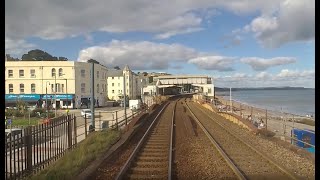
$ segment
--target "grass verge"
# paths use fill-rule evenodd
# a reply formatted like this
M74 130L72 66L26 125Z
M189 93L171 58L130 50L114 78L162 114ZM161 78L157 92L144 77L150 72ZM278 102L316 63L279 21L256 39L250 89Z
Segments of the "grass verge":
M67 153L60 159L42 171L38 174L31 177L28 179L35 180L40 180L44 179L48 180L63 179L72 179L89 165L93 161L100 156L116 142L120 136L120 132L114 130L110 130L106 131L94 132L89 135L83 142L79 143L77 147L73 150Z
M297 122L300 122L298 123L309 125L311 126L315 126L315 121L313 120L307 119L303 119Z
M40 118L36 118L34 117L30 118L30 123L28 118L24 119L22 116L22 118L18 118L12 119L12 126L25 126L34 125L38 125L38 122L42 119Z

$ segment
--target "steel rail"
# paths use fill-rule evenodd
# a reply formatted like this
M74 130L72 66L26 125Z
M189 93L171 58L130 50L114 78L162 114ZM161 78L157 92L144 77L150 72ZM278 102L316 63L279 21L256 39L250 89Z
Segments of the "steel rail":
M153 127L156 121L165 108L171 103L169 102L167 102L158 114L154 119L153 121L139 142L130 156L123 167L122 167L120 171L115 179L118 180L122 179L134 159L134 158L137 154L143 143L146 139L146 138L149 133L149 132Z
M201 109L202 108L196 107L198 109L203 113L205 114L212 120L216 123L223 129L226 131L232 136L244 144L258 154L273 165L275 166L290 177L292 179L296 179L294 180L300 179L294 175L283 167L277 163L269 157L260 152L255 148L251 145L244 141L243 140L232 133L223 125L219 122L218 122L212 118L209 114Z
M186 102L186 105L189 111L196 121L200 127L206 135L210 140L211 142L218 151L220 154L224 159L228 165L233 171L238 178L242 180L246 180L247 179L240 171L237 167L226 154L218 144L208 131L199 120L191 110L188 104Z
M171 127L170 142L169 155L169 159L168 174L168 180L171 180L172 174L171 176L172 172L172 157L173 141L173 134L175 114L176 107L179 100L177 101L176 101L173 111L172 119L171 123Z

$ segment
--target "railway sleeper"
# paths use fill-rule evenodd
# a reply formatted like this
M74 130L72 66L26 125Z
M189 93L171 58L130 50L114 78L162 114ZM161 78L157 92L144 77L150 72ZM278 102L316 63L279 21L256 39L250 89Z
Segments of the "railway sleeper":
M166 175L168 171L169 170L165 167L160 167L148 168L134 167L129 170L129 174L137 174L154 175Z
M142 149L141 152L150 153L148 152L153 153L168 153L168 149L151 149L147 148L149 149Z
M147 142L148 145L152 145L161 146L168 146L169 143L167 142Z
M155 157L156 155L156 157L161 156L167 156L168 154L168 152L142 152L138 154L140 155L138 156L147 156L147 157L151 156Z
M168 163L164 161L156 161L152 162L148 161L138 161L134 163L133 162L133 166L138 167L168 167Z
M152 162L156 162L160 161L158 162L168 161L168 157L163 157L165 156L160 157L156 157L152 156L148 157L149 156L141 156L136 158L137 161Z
M130 174L132 175L128 175L126 179L135 179L139 180L144 179L166 179L168 178L167 175L150 175L134 174Z
M148 144L144 146L144 149L168 149L168 146L154 145L148 145Z

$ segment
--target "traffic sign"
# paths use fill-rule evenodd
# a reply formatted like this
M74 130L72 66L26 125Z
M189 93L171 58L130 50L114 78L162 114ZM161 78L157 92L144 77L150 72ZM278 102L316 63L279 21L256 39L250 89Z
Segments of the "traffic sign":
M12 121L11 119L8 119L7 122L9 125L13 122Z

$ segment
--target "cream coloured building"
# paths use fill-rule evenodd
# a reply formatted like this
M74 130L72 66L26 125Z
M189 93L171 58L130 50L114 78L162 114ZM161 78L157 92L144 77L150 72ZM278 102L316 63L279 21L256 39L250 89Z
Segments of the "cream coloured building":
M57 107L64 108L78 108L81 102L87 102L90 97L91 85L90 87L91 64L86 62L66 61L5 61L5 93L6 91L5 99L7 105L13 104L20 99L27 102L32 105L36 104L45 107L46 101L48 101L49 106L51 103L53 108ZM100 105L103 105L105 101L107 93L106 84L107 86L107 68L99 64L94 64L95 87L95 98ZM57 102L55 105L55 97Z
M107 89L108 87L108 98L111 100L119 100L123 98L124 92L123 93L124 87L124 81L123 77L125 77L126 94L129 98L130 99L136 99L140 98L141 90L141 81L138 75L131 71L129 67L126 65L123 70L109 69L107 75L108 79L107 80L108 84Z

